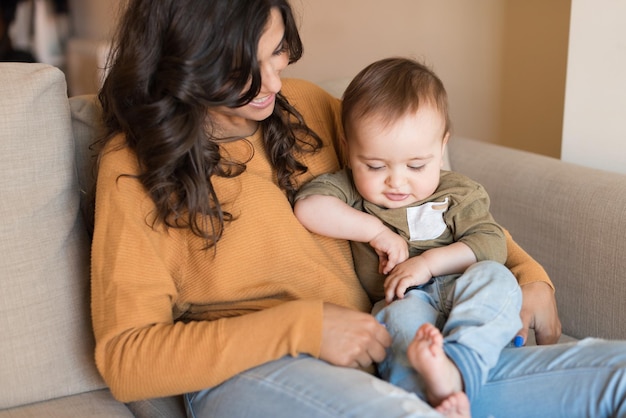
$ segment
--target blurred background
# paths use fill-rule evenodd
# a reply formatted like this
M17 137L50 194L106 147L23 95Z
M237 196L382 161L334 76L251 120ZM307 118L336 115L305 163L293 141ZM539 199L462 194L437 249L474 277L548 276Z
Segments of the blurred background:
M64 44L70 34L69 14L67 0L26 1L22 0L0 0L0 61L34 62L38 61L50 63L54 65L62 65L64 57Z
M433 68L443 80L449 93L454 133L596 168L626 173L626 68L626 1L608 0L290 0L299 23L305 50L303 59L285 71L285 76L303 78L321 84L339 94L348 81L364 66L377 59L397 55L418 59ZM0 33L9 34L11 49L2 39L0 52L10 51L14 60L30 59L58 66L66 72L69 95L96 93L103 76L110 39L118 15L126 0L0 0L3 9Z

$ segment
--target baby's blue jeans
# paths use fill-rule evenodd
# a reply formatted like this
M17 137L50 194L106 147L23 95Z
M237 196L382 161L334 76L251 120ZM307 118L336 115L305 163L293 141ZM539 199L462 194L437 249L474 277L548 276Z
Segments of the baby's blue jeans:
M373 312L378 320L385 324L393 339L385 359L379 366L379 373L383 379L408 391L420 394L425 390L422 379L410 365L406 355L407 348L419 327L427 322L436 326L442 331L444 352L450 357L461 371L464 383L464 390L471 400L478 395L482 386L486 383L489 370L495 366L503 348L510 343L522 326L520 315L522 297L520 287L511 272L501 264L489 260L473 264L464 274L434 278L428 283L407 292L404 297L387 305L384 300L375 305Z

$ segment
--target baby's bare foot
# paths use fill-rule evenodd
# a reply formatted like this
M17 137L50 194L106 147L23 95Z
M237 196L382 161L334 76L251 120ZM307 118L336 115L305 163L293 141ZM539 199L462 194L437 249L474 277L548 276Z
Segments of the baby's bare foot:
M459 371L455 365L446 355L443 350L443 337L439 330L431 324L425 323L418 330L414 338L409 345L407 351L407 355L410 363L422 377L426 385L426 395L429 402L434 406L438 406L446 399L452 395L463 390L463 385L461 376Z
M464 392L458 392L451 395L447 398L442 401L440 405L436 407L436 410L448 418L470 418L470 406L469 401Z

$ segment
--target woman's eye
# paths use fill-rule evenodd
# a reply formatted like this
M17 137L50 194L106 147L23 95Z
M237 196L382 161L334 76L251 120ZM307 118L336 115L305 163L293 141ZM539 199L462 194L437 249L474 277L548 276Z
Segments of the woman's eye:
M281 46L281 47L274 51L273 55L278 56L288 51L288 45L285 43L284 42Z

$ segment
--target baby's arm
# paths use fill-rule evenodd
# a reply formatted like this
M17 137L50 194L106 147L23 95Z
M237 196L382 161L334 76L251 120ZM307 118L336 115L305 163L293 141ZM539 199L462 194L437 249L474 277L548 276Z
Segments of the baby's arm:
M355 209L336 197L323 195L310 195L298 199L294 207L294 214L303 225L310 231L322 235L334 238L369 243L375 250L379 256L380 262L379 269L381 273L386 274L394 267L408 258L408 246L403 238L383 224L379 219L374 216Z
M468 267L477 261L475 254L470 247L462 242L456 242L445 246L431 249L396 266L386 279L384 284L385 290L385 298L388 303L392 301L396 298L403 298L404 294L409 287L420 285L426 283L433 277L464 272Z

